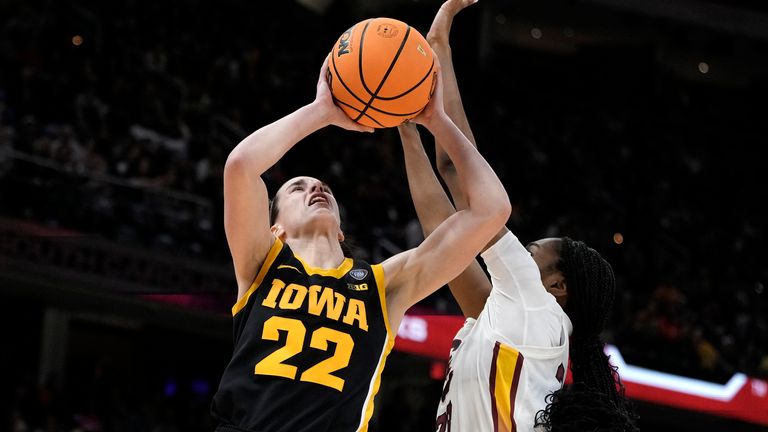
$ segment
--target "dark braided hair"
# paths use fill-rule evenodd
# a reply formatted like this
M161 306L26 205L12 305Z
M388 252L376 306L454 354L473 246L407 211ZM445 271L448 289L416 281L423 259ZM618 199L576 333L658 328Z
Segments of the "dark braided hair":
M545 431L558 432L583 432L587 431L614 432L640 432L636 424L637 417L625 401L614 401L606 394L595 390L580 382L575 382L568 388L561 389L548 395L546 399L547 403L545 410L539 411L536 420L536 426L544 426Z
M604 345L600 337L611 311L616 291L614 274L610 264L596 251L583 242L564 237L560 245L560 258L557 267L565 277L568 295L565 310L573 325L573 332L570 345L570 354L573 382L571 386L558 390L547 397L548 406L536 415L536 426L543 426L548 431L639 431L635 423L636 419L627 400L616 368L611 365L603 350Z

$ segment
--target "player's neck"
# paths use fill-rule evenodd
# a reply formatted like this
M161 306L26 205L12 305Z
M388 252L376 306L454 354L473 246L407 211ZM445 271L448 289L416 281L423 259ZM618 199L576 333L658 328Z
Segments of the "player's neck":
M342 263L345 258L338 239L335 235L329 235L325 233L318 233L311 235L305 235L298 237L292 237L286 238L286 241L296 255L297 255L307 264L313 267L325 269L337 268Z

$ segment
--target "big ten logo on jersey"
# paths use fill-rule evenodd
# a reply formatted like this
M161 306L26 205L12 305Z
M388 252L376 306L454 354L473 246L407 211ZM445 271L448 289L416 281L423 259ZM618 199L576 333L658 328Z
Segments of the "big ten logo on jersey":
M367 291L369 287L367 283L365 283L359 284L347 283L347 287L349 290L356 291Z
M352 33L354 26L344 32L341 36L339 40L339 44L337 52L337 57L341 57L341 56L350 52L350 46Z
M331 288L314 285L307 287L296 283L287 284L281 280L276 278L272 282L269 292L263 301L262 306L273 309L278 308L284 310L295 310L306 307L307 312L312 315L325 317L335 321L340 321L351 326L355 326L364 331L368 331L367 317L365 304L361 299L349 298Z

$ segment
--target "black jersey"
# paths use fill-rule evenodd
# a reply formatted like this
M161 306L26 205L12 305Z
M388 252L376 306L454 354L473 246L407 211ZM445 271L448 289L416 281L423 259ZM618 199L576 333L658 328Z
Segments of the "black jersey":
M259 432L343 432L366 431L385 361L394 343L394 335L389 328L386 309L383 267L348 258L336 269L315 269L306 264L277 238L250 289L241 297L232 309L234 320L234 350L232 358L223 375L212 405L212 414L220 424L219 430Z

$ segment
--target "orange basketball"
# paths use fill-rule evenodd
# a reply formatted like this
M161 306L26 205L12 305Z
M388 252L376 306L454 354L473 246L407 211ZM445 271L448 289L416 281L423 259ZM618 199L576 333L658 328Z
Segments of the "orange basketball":
M434 89L435 76L433 52L423 36L415 29L403 22L388 18L373 18L356 24L342 34L331 51L327 78L336 104L352 119L361 124L376 128L384 128L396 126L418 115L428 102Z

